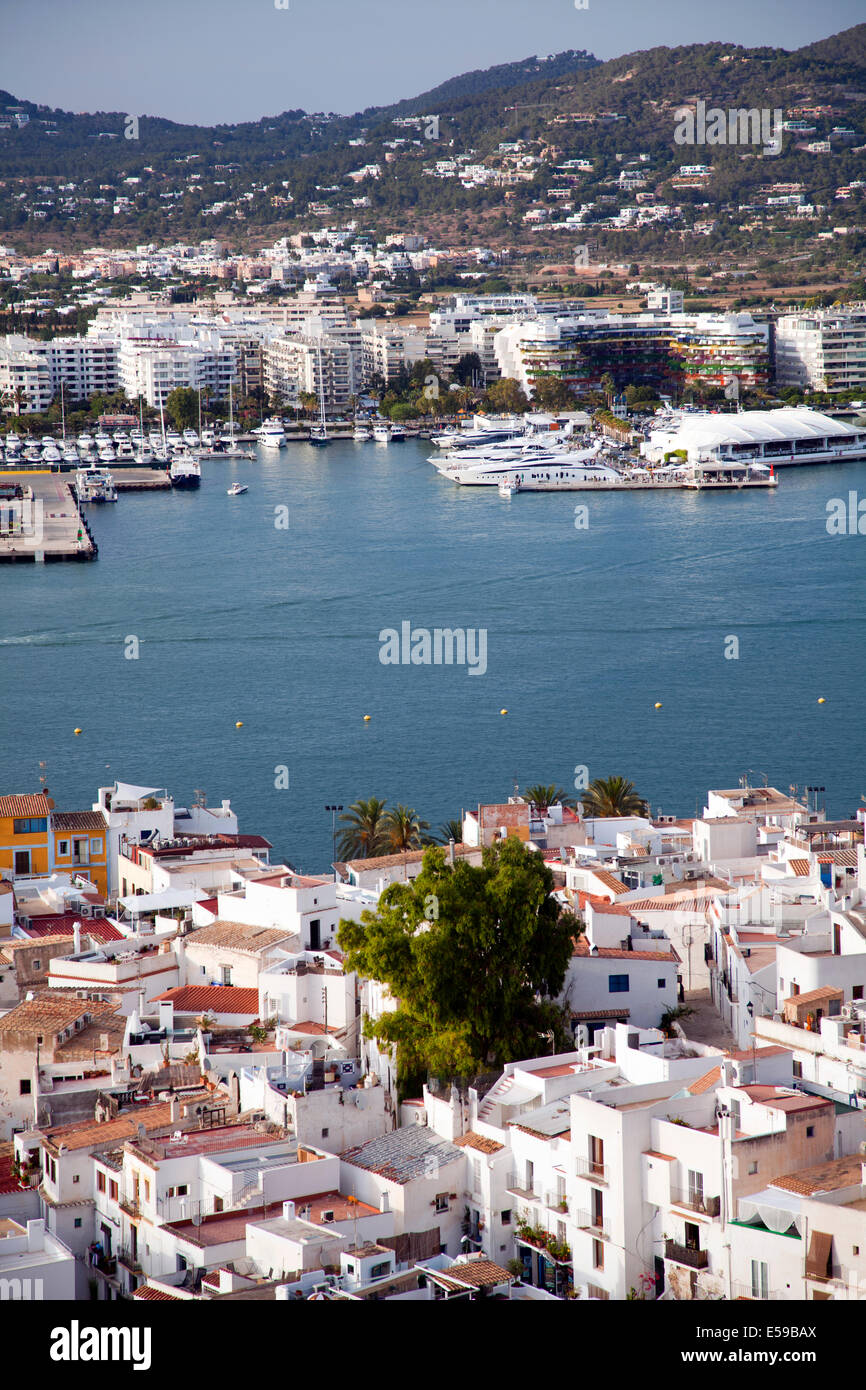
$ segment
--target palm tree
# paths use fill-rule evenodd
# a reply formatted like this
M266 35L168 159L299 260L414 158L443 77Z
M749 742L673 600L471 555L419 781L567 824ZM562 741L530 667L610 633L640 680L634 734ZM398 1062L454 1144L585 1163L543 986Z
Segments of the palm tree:
M389 852L394 853L417 849L421 846L425 831L429 830L429 823L420 819L414 809L398 804L383 817L383 826L388 844Z
M585 817L592 818L631 816L644 816L648 814L648 805L635 791L634 784L621 776L594 779L583 793L581 798Z
M350 806L348 811L339 818L347 827L340 832L339 843L339 853L342 860L372 858L387 851L388 841L383 822L385 814L386 801L373 797L367 800L360 800Z
M461 844L463 835L462 826L462 822L458 820L450 820L440 824L437 830L439 843L447 845L452 838L456 844Z
M575 806L575 798L571 796L561 788L554 785L534 784L525 788L522 793L523 799L535 806L538 811L544 813L551 805L558 804L570 807Z

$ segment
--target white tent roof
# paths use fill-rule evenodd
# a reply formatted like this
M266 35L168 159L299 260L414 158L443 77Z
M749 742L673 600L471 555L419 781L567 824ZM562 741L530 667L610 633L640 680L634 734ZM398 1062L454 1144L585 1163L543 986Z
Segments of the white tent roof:
M800 1195L772 1187L738 1200L738 1221L749 1222L757 1216L768 1229L776 1233L783 1233L793 1226L798 1232L802 1232L805 1218L800 1215L802 1199Z
M114 797L122 801L136 801L148 798L164 791L164 788L141 786L117 782L115 786Z
M854 426L805 407L786 407L774 410L740 412L735 414L685 414L674 424L651 434L662 433L683 441L683 446L710 449L724 443L747 445L792 440L819 439L828 436L851 438L860 432Z

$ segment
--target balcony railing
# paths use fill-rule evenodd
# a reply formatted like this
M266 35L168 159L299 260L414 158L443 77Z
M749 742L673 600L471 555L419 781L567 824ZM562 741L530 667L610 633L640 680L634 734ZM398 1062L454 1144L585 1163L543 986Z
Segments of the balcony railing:
M665 1242L665 1259L696 1269L704 1269L708 1267L709 1256L707 1250L692 1250L670 1239Z
M731 1299L742 1299L758 1301L781 1301L785 1296L778 1291L768 1290L762 1290L749 1283L734 1282L731 1286Z
M586 1211L578 1211L575 1215L575 1223L579 1229L591 1232L595 1236L605 1239L609 1239L609 1227L605 1217L599 1221L594 1214Z
M585 1178L598 1183L605 1184L609 1183L609 1170L608 1165L588 1158L576 1158L576 1173L578 1177Z
M140 1204L137 1197L129 1196L122 1194L119 1199L118 1205L123 1212L129 1216L138 1217L140 1214Z
M672 1188L670 1196L671 1204L711 1217L718 1217L720 1213L720 1200L718 1196L710 1197L706 1196L700 1191L692 1189L678 1189Z
M117 1253L117 1263L123 1266L132 1273L141 1273L142 1269L139 1258L137 1253L133 1253L130 1247L121 1247Z

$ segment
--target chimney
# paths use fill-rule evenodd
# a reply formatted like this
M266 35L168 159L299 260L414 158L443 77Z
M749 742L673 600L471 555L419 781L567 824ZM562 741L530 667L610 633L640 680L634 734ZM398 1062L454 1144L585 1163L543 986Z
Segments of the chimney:
M390 1211L390 1199L388 1191L383 1191L380 1196L380 1212L384 1213Z
M44 1250L45 1226L44 1219L27 1220L27 1229L28 1251L32 1252Z
M455 861L455 842L453 838L449 838L448 847L448 862L453 868Z
M282 1205L283 1215L283 1219L288 1222L294 1221L295 1217L296 1209L294 1201L284 1201Z
M73 938L74 954L77 955L81 953L81 923L76 921L73 925Z
M170 1104L170 1120L172 1124L176 1124L179 1120L180 1116L180 1103L178 1098L175 1094L171 1099Z

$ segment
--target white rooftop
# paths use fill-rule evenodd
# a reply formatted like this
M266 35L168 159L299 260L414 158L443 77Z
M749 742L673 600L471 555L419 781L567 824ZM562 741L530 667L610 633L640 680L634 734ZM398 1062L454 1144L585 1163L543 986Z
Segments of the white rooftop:
M818 439L829 436L854 438L860 431L851 425L834 419L823 413L803 407L785 407L776 410L758 411L745 411L734 414L687 413L677 419L679 420L652 434L674 435L693 448L712 448L723 443L743 444L760 443L793 439Z

